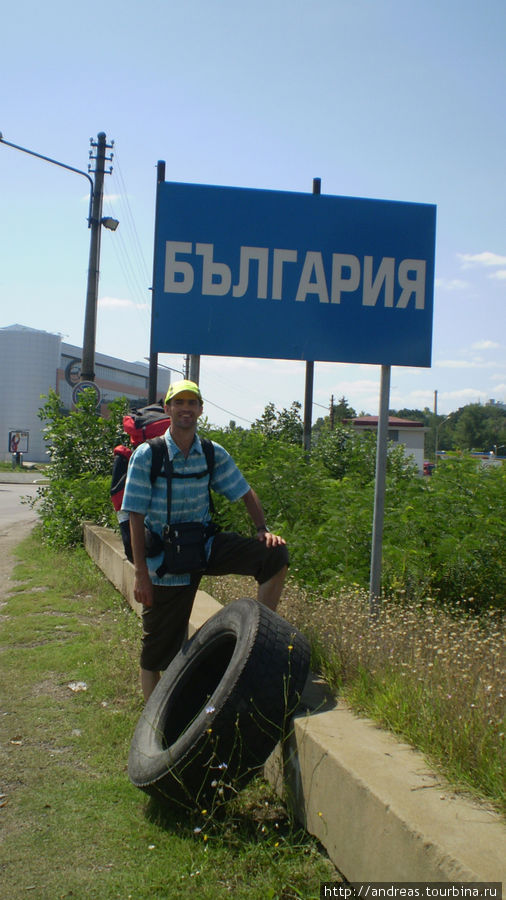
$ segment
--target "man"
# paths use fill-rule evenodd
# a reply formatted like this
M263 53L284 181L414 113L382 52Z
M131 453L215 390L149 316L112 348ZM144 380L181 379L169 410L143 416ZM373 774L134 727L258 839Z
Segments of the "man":
M285 541L268 530L259 498L247 482L226 449L214 443L214 463L212 477L191 477L206 471L206 458L196 430L198 420L204 410L199 385L184 379L169 386L164 408L172 421L164 436L175 476L171 480L171 523L199 522L205 525L210 522L209 486L232 502L242 499L256 529L257 538L249 538L233 533L217 533L206 542L206 575L235 574L253 575L258 583L257 600L274 610L279 600L288 568L288 554ZM159 680L161 670L166 668L182 646L202 572L175 574L158 572L164 560L163 554L147 560L145 556L145 524L160 536L167 521L167 477L162 473L152 485L150 478L152 454L150 444L144 443L135 452L130 462L122 508L129 513L135 575L134 597L143 607L143 635L141 657L141 684L146 701Z

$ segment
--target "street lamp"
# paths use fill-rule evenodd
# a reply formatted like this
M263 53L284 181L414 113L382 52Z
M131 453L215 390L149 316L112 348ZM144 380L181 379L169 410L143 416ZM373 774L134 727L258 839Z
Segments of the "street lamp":
M438 447L439 428L455 414L452 411L448 416L438 423L436 421L435 436L435 464L437 467Z
M100 250L100 225L114 231L118 228L119 221L110 217L102 217L103 187L106 159L112 160L112 155L106 158L106 149L112 148L113 144L107 145L105 132L98 133L97 144L91 140L92 147L97 147L95 177L95 182L88 173L21 146L5 140L0 131L0 142L17 150L78 174L86 178L90 185L90 196L88 218L88 226L91 230L84 331L83 344L83 356L81 370L81 381L95 381L94 367L96 328L96 310L97 306ZM90 158L93 158L93 151L90 151Z
M112 231L116 230L119 224L118 220L111 217L103 217L101 220L101 224L106 228Z

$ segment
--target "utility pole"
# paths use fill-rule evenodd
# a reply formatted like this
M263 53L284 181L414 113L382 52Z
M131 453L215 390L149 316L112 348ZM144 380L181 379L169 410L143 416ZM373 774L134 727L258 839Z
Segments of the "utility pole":
M102 218L103 186L106 159L112 160L112 156L106 157L106 149L112 149L114 142L107 146L105 133L99 133L97 143L90 139L91 146L97 148L95 181L90 177L91 165L88 166L88 173L37 152L5 140L0 131L0 142L22 152L85 177L90 184L90 195L88 219L88 226L91 230L89 266L83 347L83 357L81 369L81 381L94 381L94 367L97 301L100 251L100 228L102 224L114 232L120 223L111 217ZM91 149L89 158L95 158ZM109 175L112 170L112 165L109 170Z
M91 231L87 289L83 344L83 354L81 370L81 381L95 382L95 358L96 328L100 251L102 218L103 190L106 159L112 160L112 155L106 158L106 150L112 148L113 144L106 144L106 133L100 132L97 137L97 142L90 139L91 148L96 148L96 157L90 149L90 159L95 159L96 163L91 214L89 223ZM112 165L107 173L112 173ZM88 170L92 171L90 163Z
M195 382L193 383L199 384L200 376L200 355L189 354L189 380Z
M184 378L193 382L199 385L200 373L200 355L190 354L185 354L184 365L183 372Z
M150 346L149 369L148 403L152 404L156 402L157 396L158 362L158 354ZM159 160L157 164L156 206L158 207L158 196L160 185L165 182L165 176L166 166L165 161ZM154 312L153 287L151 300L151 344L153 340L155 324L154 321ZM154 287L155 282L154 260L153 262L153 285ZM156 227L156 216L155 218L155 229ZM156 245L156 234L155 236L155 247Z

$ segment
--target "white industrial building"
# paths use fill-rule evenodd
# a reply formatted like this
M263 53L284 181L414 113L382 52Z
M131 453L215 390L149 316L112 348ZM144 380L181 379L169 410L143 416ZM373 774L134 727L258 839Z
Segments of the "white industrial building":
M0 376L2 387L0 395L0 460L10 462L13 450L22 452L25 460L36 462L48 461L47 449L43 436L44 423L38 418L38 412L43 403L40 395L47 395L51 387L61 398L65 409L71 411L73 404L73 391L79 379L82 354L81 348L63 342L60 335L15 324L0 329ZM95 382L100 391L101 410L105 415L107 404L113 399L124 396L137 408L148 403L149 365L143 362L129 362L102 354L95 353ZM158 367L157 384L157 399L165 397L170 381L170 369Z
M406 456L410 456L414 459L420 473L424 473L424 444L425 434L428 429L421 422L390 416L388 422L388 440L403 445ZM360 416L347 421L351 423L354 429L360 433L368 431L378 432L378 416Z

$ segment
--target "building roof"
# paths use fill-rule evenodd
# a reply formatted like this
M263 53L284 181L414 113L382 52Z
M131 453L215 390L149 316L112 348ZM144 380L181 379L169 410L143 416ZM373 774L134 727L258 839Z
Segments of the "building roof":
M419 421L405 419L400 417L389 416L388 423L389 427L394 428L424 428L424 423ZM351 423L354 427L369 427L376 428L378 423L379 416L361 416L351 419L344 420Z
M35 333L42 334L50 334L56 336L62 336L60 335L56 335L52 332L48 332L40 329L37 329L19 324L13 324L13 325L1 327L0 331L23 332Z

